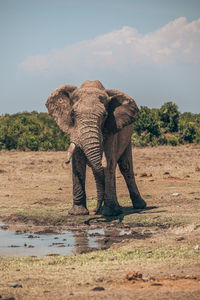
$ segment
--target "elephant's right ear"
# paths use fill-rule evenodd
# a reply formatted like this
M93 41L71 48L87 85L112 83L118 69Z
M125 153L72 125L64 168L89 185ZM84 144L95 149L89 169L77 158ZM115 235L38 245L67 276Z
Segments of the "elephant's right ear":
M46 105L47 108L49 113L53 118L56 122L62 131L67 132L68 132L71 120L70 114L72 103L71 99L70 98L70 94L78 87L70 85L69 85L65 85L60 87L53 91L47 100Z

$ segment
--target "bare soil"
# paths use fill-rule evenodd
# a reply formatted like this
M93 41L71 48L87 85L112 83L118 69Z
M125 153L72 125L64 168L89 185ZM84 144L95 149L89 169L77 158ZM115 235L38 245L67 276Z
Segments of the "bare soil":
M117 169L117 192L119 201L123 208L123 214L114 218L107 218L100 216L95 216L92 211L96 203L96 189L91 170L87 169L87 201L91 216L76 217L68 216L68 211L72 205L72 191L71 166L63 168L62 164L66 157L66 152L34 152L0 151L0 221L6 224L11 230L27 230L31 232L59 232L63 230L75 230L81 234L91 228L104 228L107 233L102 244L102 250L68 256L15 258L0 257L0 298L5 299L133 299L200 299L200 158L200 145L189 145L177 147L166 146L151 148L133 148L134 167L138 186L142 195L147 202L147 208L143 210L133 210L122 174ZM131 230L131 234L120 238L108 234L112 228L120 228L126 230Z

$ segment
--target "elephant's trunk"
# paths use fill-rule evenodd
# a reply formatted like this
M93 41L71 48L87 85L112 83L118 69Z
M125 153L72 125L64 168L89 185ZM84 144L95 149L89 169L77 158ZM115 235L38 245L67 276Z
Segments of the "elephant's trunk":
M97 213L100 209L104 198L105 184L104 172L102 164L103 149L102 144L102 135L97 125L91 124L91 120L89 125L87 127L83 127L81 131L82 135L82 149L84 152L89 164L91 167L93 171L96 183L97 191L98 204L97 205Z
M93 126L92 130L91 128L87 128L84 130L82 130L82 136L81 147L85 154L88 160L89 164L92 168L94 171L98 172L102 170L102 153L103 155L102 141L101 132L100 134L97 128L96 130Z

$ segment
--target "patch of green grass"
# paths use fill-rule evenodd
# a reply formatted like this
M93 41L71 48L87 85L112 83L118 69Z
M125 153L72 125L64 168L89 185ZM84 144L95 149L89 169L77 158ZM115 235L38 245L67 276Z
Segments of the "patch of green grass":
M155 227L154 226L163 228L178 227L182 227L195 222L195 218L191 216L174 215L170 215L164 214L166 215L154 214L143 213L139 214L133 214L125 216L123 222L129 224L130 226L149 227Z
M95 265L97 268L103 265L107 267L120 264L133 262L139 262L145 265L148 261L152 263L162 261L174 261L176 260L180 262L180 260L187 261L192 261L198 263L200 256L200 251L195 251L188 246L184 246L175 248L159 247L153 247L146 249L145 244L143 246L134 248L134 243L132 243L115 249L105 250L101 250L88 253L66 256L45 257L41 258L33 257L26 257L18 258L10 257L6 258L0 257L0 264L2 272L16 269L22 267L27 268L42 267L46 267L56 265L60 265L69 266L76 269L82 266L90 266Z

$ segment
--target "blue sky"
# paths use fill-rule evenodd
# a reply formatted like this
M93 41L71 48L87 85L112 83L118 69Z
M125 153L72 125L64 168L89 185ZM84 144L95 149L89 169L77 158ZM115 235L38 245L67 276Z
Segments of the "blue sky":
M134 98L139 106L160 107L164 102L171 101L175 102L181 111L200 112L200 0L100 0L0 0L0 37L1 41L0 54L0 88L1 92L0 103L0 114L35 110L40 111L46 111L45 102L50 93L57 87L63 84L72 84L78 86L86 79L92 80L99 79L106 88L112 88L122 90Z

